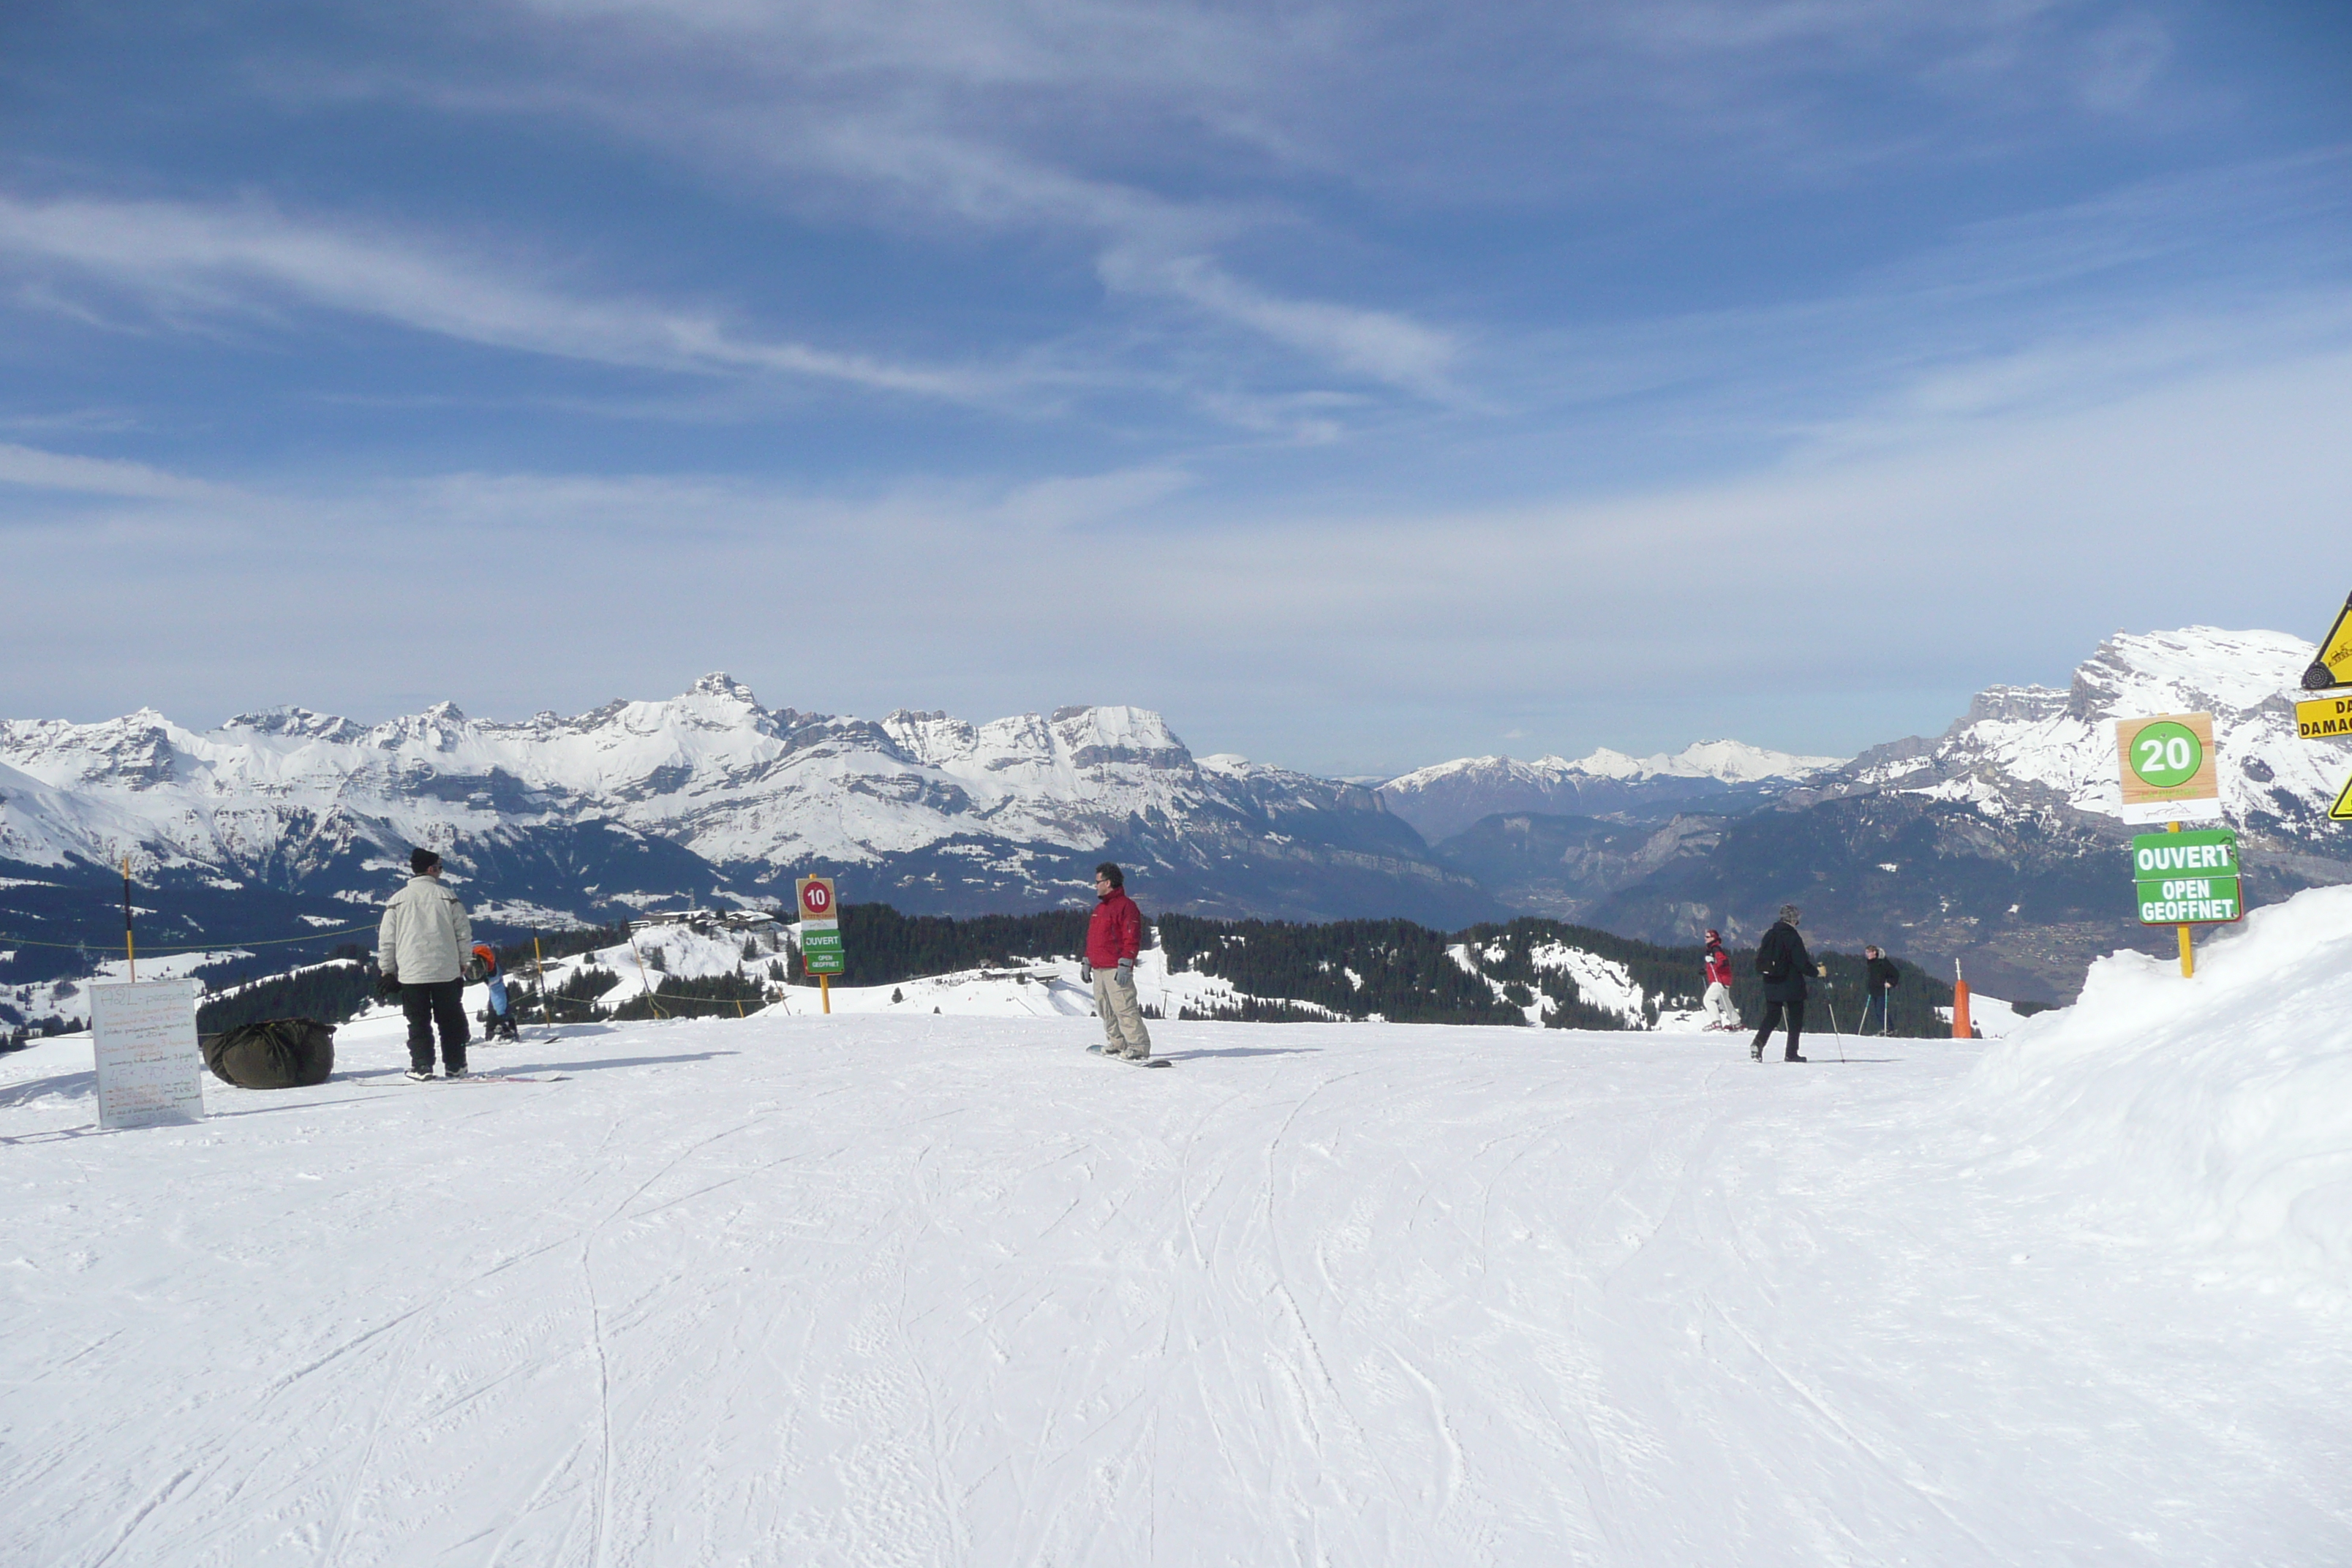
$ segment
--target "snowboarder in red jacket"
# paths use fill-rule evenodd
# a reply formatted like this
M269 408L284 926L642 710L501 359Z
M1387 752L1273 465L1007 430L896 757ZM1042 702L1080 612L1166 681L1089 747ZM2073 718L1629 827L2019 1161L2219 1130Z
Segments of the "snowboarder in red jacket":
M1731 998L1733 971L1730 957L1723 946L1719 931L1710 929L1706 931L1706 946L1703 957L1706 984L1703 1004L1710 1019L1706 1027L1711 1030L1738 1031L1741 1026Z
M1106 862L1097 867L1095 882L1098 901L1090 919L1087 942L1087 961L1091 973L1095 1003L1106 1034L1101 1051L1136 1061L1150 1059L1150 1040L1142 1017L1133 973L1142 939L1142 920L1139 909L1123 890L1123 873L1115 863Z

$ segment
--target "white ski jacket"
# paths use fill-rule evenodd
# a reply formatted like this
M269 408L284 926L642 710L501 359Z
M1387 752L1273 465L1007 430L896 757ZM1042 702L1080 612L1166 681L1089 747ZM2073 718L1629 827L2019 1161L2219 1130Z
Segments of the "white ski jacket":
M461 902L434 877L419 875L388 901L380 925L378 959L380 970L405 984L436 984L460 979L463 956L471 941L470 921Z

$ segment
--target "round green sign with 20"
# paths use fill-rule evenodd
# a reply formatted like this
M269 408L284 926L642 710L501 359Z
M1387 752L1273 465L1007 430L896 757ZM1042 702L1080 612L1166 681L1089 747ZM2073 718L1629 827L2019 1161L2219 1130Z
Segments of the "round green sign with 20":
M2168 788L2188 783L2197 774L2203 763L2202 747L2195 732L2179 722L2166 721L2147 726L2131 741L2130 765L2140 781L2152 787Z

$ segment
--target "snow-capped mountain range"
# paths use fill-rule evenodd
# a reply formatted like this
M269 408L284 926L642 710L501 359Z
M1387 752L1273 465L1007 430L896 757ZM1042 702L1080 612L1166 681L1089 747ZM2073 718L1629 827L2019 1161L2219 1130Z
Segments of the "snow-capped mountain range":
M1935 742L1907 742L1873 749L1845 768L1811 782L1830 795L1884 789L1972 803L1989 816L2006 816L2059 803L2074 811L2120 820L2121 797L2115 721L2162 712L2212 712L2218 772L2226 819L2269 839L2333 838L2326 816L2352 763L2352 748L2298 739L2293 710L2314 645L2288 634L2199 627L2169 632L2116 635L2077 669L2069 687L1994 686L1978 695L1968 712Z
M1790 755L1727 739L1695 743L1679 753L1638 758L1604 747L1573 762L1553 755L1525 762L1500 755L1459 759L1414 770L1379 786L1381 799L1434 845L1494 813L1520 811L1596 816L1633 809L1646 815L1668 815L1677 805L1751 786L1788 784L1837 765L1845 759Z
M2115 720L2163 712L2212 712L2223 806L2244 847L2247 904L2272 903L2304 887L2352 880L2352 836L2326 815L2352 766L2352 746L2298 739L2293 708L2313 645L2285 633L2193 628L2113 637L2079 668L2068 687L2000 686L1987 689L1941 737L1895 742L1801 779L1762 807L1737 816L1685 814L1666 822L1521 814L1490 817L1439 847L1440 858L1519 908L1665 942L1713 925L1736 941L1753 941L1784 900L1806 908L1808 938L1847 948L1871 940L1947 972L1954 962L2003 994L2039 999L2069 994L2090 959L2130 942L2169 942L2170 931L2144 934L2133 916L2124 846L2139 828L2121 822Z
M128 858L140 886L179 894L175 912L213 931L223 923L193 909L199 891L294 900L271 918L348 916L397 887L411 845L439 848L477 908L511 924L564 924L683 901L772 900L811 868L843 874L845 894L938 913L1043 907L1086 896L1093 861L1107 856L1150 868L1160 904L1212 912L1318 918L1417 904L1438 919L1483 919L1501 908L1466 879L1437 867L1420 838L1369 790L1221 755L1195 758L1157 713L1121 706L1070 708L974 725L939 712L898 711L877 721L767 708L741 683L713 674L679 697L508 723L472 720L450 703L372 727L298 708L236 716L215 731L194 732L149 710L95 725L45 721L0 722L0 861L14 887L0 888L0 911L59 905L62 891Z
M1943 736L1884 744L1845 763L1708 741L1674 755L1457 759L1367 789L1223 755L1194 756L1158 714L1130 707L1070 708L979 723L906 710L876 721L764 707L740 682L712 674L678 697L507 723L470 719L450 703L372 727L297 708L247 715L198 733L149 710L101 723L0 721L0 935L104 943L126 856L157 944L356 924L399 883L410 845L441 848L474 909L502 925L565 925L688 902L776 901L810 868L842 874L845 897L940 914L1048 907L1083 899L1093 861L1108 857L1139 868L1155 910L1299 919L1400 914L1447 930L1524 910L1673 942L1708 924L1751 940L1782 899L1800 898L1825 942L1883 941L1926 963L1961 959L2021 996L2069 991L2087 958L2131 936L2111 721L2121 714L2211 710L2226 807L2245 836L2252 905L2315 883L2352 880L2352 849L2326 816L2352 749L2297 740L2291 710L2312 645L2285 634L2194 628L2112 637L2061 687L1990 687Z
M236 717L212 732L191 732L150 710L103 723L0 722L0 762L43 788L0 824L0 851L18 860L54 864L67 855L252 869L304 848L307 835L379 832L386 849L455 843L519 826L604 820L665 838L715 864L864 864L978 829L1011 841L1098 849L1129 820L1235 806L1268 778L1320 808L1352 792L1224 757L1194 760L1157 714L1125 707L1068 709L972 725L940 713L898 711L877 722L761 708L751 690L722 674L666 701L617 701L573 719L545 712L520 724L471 720L450 702L372 727L297 708Z

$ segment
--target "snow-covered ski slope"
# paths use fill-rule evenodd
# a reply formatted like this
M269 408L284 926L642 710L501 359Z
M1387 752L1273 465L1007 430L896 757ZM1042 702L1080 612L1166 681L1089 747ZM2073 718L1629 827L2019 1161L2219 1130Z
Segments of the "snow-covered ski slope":
M2352 1557L2352 889L2323 889L2262 911L2206 950L2197 981L2130 955L2100 965L2080 1004L1990 1046L1815 1040L1810 1067L1758 1066L1724 1037L1354 1025L1154 1025L1175 1071L1141 1075L1084 1056L1088 1017L865 1014L593 1026L476 1053L476 1064L563 1082L408 1085L391 1020L346 1028L333 1082L271 1094L206 1086L211 1121L193 1128L97 1132L86 1045L54 1039L0 1061L0 1156L11 1217L0 1251L0 1563L52 1565L911 1563L2333 1564Z

